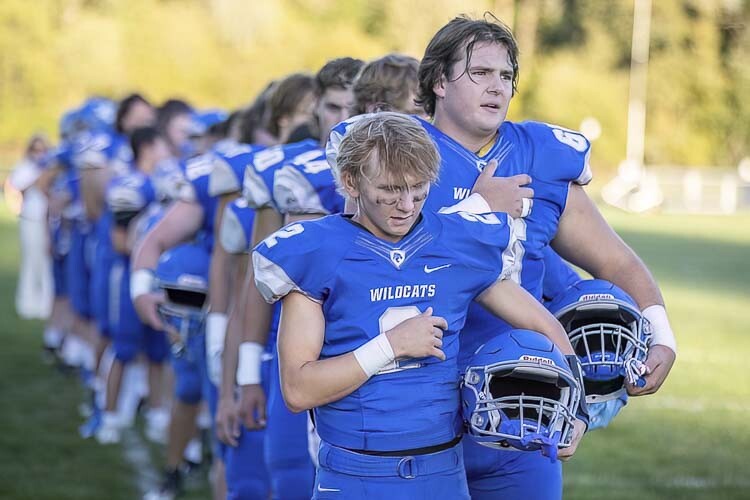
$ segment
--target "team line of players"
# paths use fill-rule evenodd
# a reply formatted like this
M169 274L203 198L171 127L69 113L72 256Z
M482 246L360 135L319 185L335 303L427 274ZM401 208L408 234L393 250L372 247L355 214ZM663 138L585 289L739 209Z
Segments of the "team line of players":
M147 359L151 427L168 426L165 483L148 498L172 498L180 493L183 453L194 434L201 400L208 402L214 438L214 494L216 498L562 498L562 462L574 454L586 431L609 424L630 396L657 392L670 370L677 352L660 291L644 264L607 224L582 188L591 180L589 141L577 132L544 123L505 120L518 80L518 49L512 34L501 22L458 17L439 29L420 61L395 53L366 63L350 57L331 60L315 75L296 73L269 85L250 107L225 119L218 113L196 113L182 101L168 101L157 113L142 96L131 95L114 110L110 101L93 99L62 117L62 144L51 160L60 190L71 195L55 224L57 310L66 295L75 314L62 348L78 345L102 410L82 431L104 442L117 442L123 425L120 395L128 365ZM161 392L164 361L170 359L174 372L173 402ZM565 261L574 263L598 279L582 280Z

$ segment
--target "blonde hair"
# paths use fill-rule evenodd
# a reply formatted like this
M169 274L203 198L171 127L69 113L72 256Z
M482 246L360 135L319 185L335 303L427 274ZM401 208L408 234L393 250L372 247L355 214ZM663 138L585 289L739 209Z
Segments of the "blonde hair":
M358 113L366 113L368 106L372 106L381 111L410 111L415 105L414 101L410 103L406 100L417 93L418 85L418 77L419 61L412 57L400 54L388 54L365 65L355 83L353 89Z
M437 180L441 163L440 156L435 145L422 126L414 118L398 113L388 111L365 116L354 123L347 132L340 145L337 160L337 180L340 192L345 193L342 181L347 174L351 177L356 186L360 186L363 179L371 179L384 173L395 185L410 178L432 183Z

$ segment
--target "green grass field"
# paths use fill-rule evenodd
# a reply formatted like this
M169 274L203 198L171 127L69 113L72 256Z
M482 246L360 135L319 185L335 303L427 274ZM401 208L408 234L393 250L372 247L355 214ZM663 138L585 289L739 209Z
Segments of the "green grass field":
M750 363L745 359L750 350L750 215L731 217L687 216L632 216L608 210L604 213L625 240L635 248L661 283L679 345L679 356L670 378L658 395L632 400L611 427L588 435L573 460L565 465L565 499L750 499L750 377L745 370ZM41 323L17 320L12 306L18 256L14 221L3 206L0 211L0 358L0 499L137 499L136 475L120 447L104 447L79 439L75 430L80 422L76 409L82 394L75 380L63 376L40 362ZM208 498L205 484L187 498ZM152 449L153 463L159 464L159 453Z

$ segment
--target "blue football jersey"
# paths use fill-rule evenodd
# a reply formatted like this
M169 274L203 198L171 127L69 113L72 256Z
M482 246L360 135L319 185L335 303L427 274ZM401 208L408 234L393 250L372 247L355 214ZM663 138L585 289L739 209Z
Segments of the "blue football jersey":
M257 247L254 256L255 278L259 289L268 301L276 301L292 291L298 291L321 304L326 319L325 338L320 357L324 359L353 351L379 334L433 306L435 315L444 317L449 325L443 339L446 362L433 357L397 360L349 395L315 410L317 430L324 441L346 448L389 451L424 447L448 442L460 434L459 400L458 333L464 326L469 304L496 281L510 277L513 258L506 250L512 249L514 236L505 214L476 215L460 212L453 214L424 214L409 234L396 244L379 239L344 215L335 215L289 225L270 236Z
M305 155L310 151L319 147L317 141L309 139L300 142L274 146L258 152L255 156L251 164L245 171L243 182L243 196L247 199L249 206L255 209L269 207L276 208L273 202L274 180L276 171L287 162L305 159L299 155Z
M275 173L273 191L273 201L280 213L287 214L320 214L327 215L343 212L345 200L337 191L335 180L323 148L317 148L300 155L296 158L280 167Z
M252 241L252 231L255 213L255 210L249 207L247 201L243 198L238 198L227 205L224 212L219 233L219 240L224 250L231 254L238 254L248 252Z
M264 147L239 143L229 139L218 142L212 149L214 156L214 166L209 179L209 195L218 196L241 191L245 170L253 161L256 153L264 149Z

